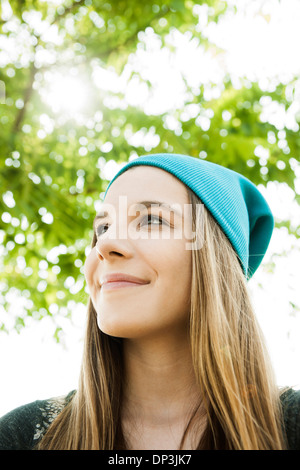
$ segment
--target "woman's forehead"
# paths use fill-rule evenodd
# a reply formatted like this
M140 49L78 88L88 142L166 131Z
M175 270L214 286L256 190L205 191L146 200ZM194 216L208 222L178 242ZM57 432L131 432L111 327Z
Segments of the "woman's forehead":
M170 203L174 202L183 203L188 203L188 195L186 186L177 178L175 176L164 170L156 167L146 166L137 166L131 168L120 175L113 183L108 190L105 198L105 202L113 203L116 198L121 195L125 195L134 202L137 200L165 199L165 202Z

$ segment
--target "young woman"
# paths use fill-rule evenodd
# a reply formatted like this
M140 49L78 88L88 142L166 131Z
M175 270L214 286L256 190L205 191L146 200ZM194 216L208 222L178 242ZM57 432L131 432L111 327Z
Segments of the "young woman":
M23 449L161 449L230 449L235 450L300 448L300 393L291 389L283 392L278 390L260 329L255 317L247 289L247 281L256 271L267 249L273 229L273 218L267 203L254 185L242 175L210 162L182 155L157 154L138 158L125 165L111 182L106 192L101 211L95 218L92 248L85 262L85 275L90 294L88 309L84 355L78 389L63 398L35 402L12 411L0 420L0 448Z

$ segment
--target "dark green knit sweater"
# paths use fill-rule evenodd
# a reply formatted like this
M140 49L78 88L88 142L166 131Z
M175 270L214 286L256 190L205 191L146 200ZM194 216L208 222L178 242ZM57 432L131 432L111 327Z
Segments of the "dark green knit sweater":
M0 418L0 450L33 450L46 431L48 427L57 416L72 397L75 392L72 392L65 396L57 398L53 398L46 400L39 400L15 409ZM283 407L284 423L288 444L288 449L293 450L300 450L300 390L289 389L281 397Z

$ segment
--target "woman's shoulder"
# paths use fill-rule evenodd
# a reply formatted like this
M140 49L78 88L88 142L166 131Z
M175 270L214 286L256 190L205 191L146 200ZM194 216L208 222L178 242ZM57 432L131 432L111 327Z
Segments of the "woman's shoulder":
M283 414L285 430L287 436L288 444L289 448L295 450L300 450L300 389L296 390L292 388L289 388L281 394L281 401L283 410Z
M14 409L0 418L0 450L33 450L51 423L59 414L74 395L75 390L66 395L58 397L42 400L37 400Z

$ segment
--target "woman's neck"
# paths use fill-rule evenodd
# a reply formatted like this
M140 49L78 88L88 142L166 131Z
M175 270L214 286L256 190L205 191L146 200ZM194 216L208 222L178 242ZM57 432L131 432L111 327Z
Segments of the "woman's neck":
M141 439L143 432L149 438L150 431L161 441L160 433L167 438L166 429L177 440L182 435L189 420L201 402L201 397L196 382L192 365L192 358L189 343L181 338L179 342L164 337L160 340L124 340L123 351L125 374L125 380L123 396L122 421L128 431L136 428ZM160 448L160 444L164 446L162 442L157 442L156 449Z

